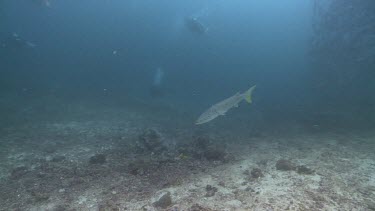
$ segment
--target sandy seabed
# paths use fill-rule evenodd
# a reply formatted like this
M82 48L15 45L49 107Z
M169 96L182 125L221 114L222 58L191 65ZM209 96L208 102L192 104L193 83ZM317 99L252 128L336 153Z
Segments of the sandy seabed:
M46 108L40 105L21 110L15 115L16 121L2 125L0 132L0 210L175 210L317 210L375 210L375 132L348 132L342 133L316 130L312 131L270 133L266 132L257 133L232 131L213 122L201 128L197 128L192 124L194 117L181 113L175 114L166 108L139 106L109 108L105 106L94 107L78 103L76 104L60 104L58 108ZM225 118L216 121L233 121Z

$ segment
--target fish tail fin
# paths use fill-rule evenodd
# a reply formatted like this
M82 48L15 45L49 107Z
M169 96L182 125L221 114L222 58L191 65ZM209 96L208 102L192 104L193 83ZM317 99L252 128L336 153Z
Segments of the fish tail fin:
M256 87L256 85L253 86L247 90L244 94L244 98L248 103L252 103L252 93L253 91Z

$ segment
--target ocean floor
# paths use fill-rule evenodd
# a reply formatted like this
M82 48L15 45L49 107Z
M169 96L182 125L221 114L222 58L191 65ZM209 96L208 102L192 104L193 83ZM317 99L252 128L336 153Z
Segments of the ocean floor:
M2 122L0 132L0 210L49 210L53 211L68 210L187 210L197 211L226 210L375 210L375 132L338 132L314 130L288 131L287 127L277 132L253 132L244 130L247 125L242 125L239 130L232 130L223 123L214 123L199 127L192 125L196 117L182 112L175 112L167 107L148 106L144 103L134 103L120 102L116 105L94 105L77 101L67 103L51 100L46 102L9 108L2 106L4 117L10 124ZM223 117L219 122L227 121Z

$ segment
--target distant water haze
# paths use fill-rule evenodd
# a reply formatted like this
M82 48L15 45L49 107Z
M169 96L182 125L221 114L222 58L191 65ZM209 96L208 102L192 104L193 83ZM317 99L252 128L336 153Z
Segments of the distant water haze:
M9 60L3 61L1 74L6 78L7 88L18 89L20 82L24 86L45 89L58 85L60 90L88 89L92 91L109 88L118 92L125 92L147 100L150 83L150 77L159 66L168 71L168 77L163 79L163 85L168 96L164 100L177 106L182 104L186 107L205 107L213 102L227 97L254 84L258 85L257 95L262 103L266 101L284 103L293 101L279 99L299 94L308 81L308 59L307 54L311 30L311 5L309 0L215 1L194 2L180 1L84 1L50 1L49 7L27 1L18 2L5 0L2 23L1 38L10 33L16 33L32 41L39 47L32 51L25 51L9 54L1 52ZM206 34L198 36L190 32L183 23L187 17L198 17L200 22L209 28Z

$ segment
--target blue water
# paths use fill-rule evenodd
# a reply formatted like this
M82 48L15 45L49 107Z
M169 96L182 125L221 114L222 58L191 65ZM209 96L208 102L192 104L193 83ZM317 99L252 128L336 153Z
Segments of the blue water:
M204 196L213 197L203 205L213 209L209 202L224 203L217 191L233 203L240 199L244 209L277 210L295 206L295 210L374 210L374 171L373 143L375 116L375 73L375 1L335 0L208 0L204 1L162 0L0 0L0 205L0 210L88 210L101 207L139 208L157 192L171 187L179 189L193 177L197 182L202 175L214 178L211 183L188 190L189 194L173 194L173 204L191 207ZM251 105L241 101L239 106L203 125L194 125L198 117L211 106L239 92L243 93L256 84ZM277 163L286 165L291 171L281 172ZM279 185L277 191L273 191L273 184ZM294 192L283 192L283 187ZM217 209L226 207L222 203ZM249 179L254 172L258 175Z
M265 105L276 104L294 104L296 95L303 97L307 93L306 86L309 82L309 67L308 46L312 35L311 24L311 2L293 0L277 4L273 1L238 1L232 2L220 1L192 2L172 1L51 1L49 7L44 5L43 1L3 1L1 13L2 17L1 37L4 43L15 32L22 38L36 44L36 48L1 49L3 89L18 90L24 88L38 90L56 89L60 92L72 92L79 90L98 93L103 89L119 93L124 92L144 98L148 98L148 90L157 68L162 67L165 71L164 83L165 101L181 103L188 107L203 107L209 103L225 98L254 84L258 84L257 97L259 102ZM187 17L197 17L207 28L207 34L198 34L188 30L184 22Z

